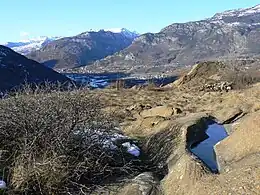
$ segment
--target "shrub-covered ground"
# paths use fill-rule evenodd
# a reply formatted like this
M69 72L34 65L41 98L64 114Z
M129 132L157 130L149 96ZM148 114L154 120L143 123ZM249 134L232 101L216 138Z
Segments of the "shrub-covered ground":
M140 172L139 159L134 157L121 148L116 145L111 144L112 137L122 137L122 133L116 128L117 122L111 115L103 114L101 104L97 98L90 95L87 90L73 90L65 92L37 88L33 90L26 88L22 91L14 93L10 97L0 100L0 173L7 184L7 189L5 193L10 194L85 194L97 189L97 188L105 186L115 178L125 176L134 175Z

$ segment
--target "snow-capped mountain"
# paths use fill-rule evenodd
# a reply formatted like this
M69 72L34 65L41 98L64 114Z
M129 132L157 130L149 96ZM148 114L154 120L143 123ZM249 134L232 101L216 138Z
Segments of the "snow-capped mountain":
M140 72L140 67L142 67L144 72L151 70L151 67L168 67L172 66L174 67L192 65L198 61L232 59L254 59L260 56L260 5L256 5L256 6L249 8L231 10L215 14L213 17L204 19L199 21L192 21L184 23L174 23L164 28L158 33L148 33L141 35L132 42L133 43L123 50L96 62L84 68L85 71L92 70L99 70L106 71L115 70L119 71L124 70Z
M221 20L227 17L243 17L251 15L260 13L260 4L253 7L249 8L244 8L231 10L225 11L221 13L218 13L213 16L213 19L217 19Z
M104 29L104 31L108 31L114 33L120 33L126 36L127 37L131 38L135 38L140 35L139 33L135 31L131 31L125 28L112 28L110 29Z
M227 24L231 26L243 26L245 27L258 26L256 27L260 26L260 4L250 8L238 9L230 10L215 14L212 18L208 19L208 21L211 21L216 23L220 23Z
M33 51L38 50L47 44L51 42L60 38L62 37L53 37L41 36L33 39L24 40L17 42L9 42L2 44L7 47L8 47L21 54L26 55Z
M96 32L103 31L107 32L116 33L122 34L126 36L132 38L130 37L134 38L140 35L139 33L135 31L131 31L125 28L110 28L106 29L102 29L96 30L91 29L91 30L86 32L86 33L91 32Z
M38 50L34 51L27 55L29 57L37 61L45 64L46 66L58 69L71 68L89 64L97 60L103 59L103 58L118 52L127 47L132 43L135 38L139 36L138 33L128 30L124 28L116 28L112 29L91 30L71 37L65 37L51 42Z

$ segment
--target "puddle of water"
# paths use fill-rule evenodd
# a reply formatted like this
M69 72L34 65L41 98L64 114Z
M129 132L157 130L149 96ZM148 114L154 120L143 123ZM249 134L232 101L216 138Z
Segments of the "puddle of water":
M228 135L223 125L220 125L216 123L212 123L208 125L206 132L206 133L209 137L205 140L197 144L190 149L193 154L194 154L200 159L210 168L212 172L217 173L218 171L218 166L216 160L215 152L214 149L214 145L228 136Z

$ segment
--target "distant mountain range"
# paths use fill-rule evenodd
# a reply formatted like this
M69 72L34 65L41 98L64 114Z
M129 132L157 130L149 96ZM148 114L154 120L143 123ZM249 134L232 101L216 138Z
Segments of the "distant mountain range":
M101 60L96 61L90 66L80 68L81 73L82 72L90 70L111 71L122 71L139 72L141 71L148 72L155 67L157 71L163 67L181 67L194 64L199 61L212 60L258 58L260 53L260 5L244 9L231 10L216 14L211 18L198 21L183 23L174 23L164 28L158 33L147 33L142 35L135 39L131 45L123 50Z
M97 31L91 30L72 37L66 37L57 39L50 38L43 42L31 52L27 54L27 57L37 61L55 69L79 72L106 72L104 71L139 73L140 72L146 73L151 72L167 72L170 70L192 65L197 62L211 60L256 59L260 59L260 4L250 8L231 10L215 14L213 17L198 21L182 23L174 23L164 28L158 33L148 33L141 35L123 28L115 29L105 29ZM18 52L18 46L13 43L9 43L9 47L16 49Z
M139 36L137 32L132 32L124 28L120 29L104 29L97 31L88 31L72 37L66 37L56 40L50 42L39 49L32 52L27 55L28 57L55 69L63 69L77 67L84 65L86 65L122 50L129 46L135 38Z
M29 83L40 84L46 81L54 83L58 82L63 83L70 82L70 79L63 75L58 73L51 69L35 61L29 59L20 54L17 53L7 47L0 45L0 92L12 89L21 85L25 83Z
M24 40L17 42L9 42L2 44L7 47L8 47L21 54L26 55L33 51L41 49L42 47L51 42L60 38L62 37L52 37L42 36L37 38L32 39Z

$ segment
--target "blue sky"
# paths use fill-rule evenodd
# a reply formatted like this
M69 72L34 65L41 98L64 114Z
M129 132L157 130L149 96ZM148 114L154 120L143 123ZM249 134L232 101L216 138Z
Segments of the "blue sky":
M72 36L91 29L103 29L124 27L131 30L135 30L141 33L150 32L157 32L164 27L175 22L183 22L203 19L211 16L218 12L230 9L247 7L251 7L260 3L259 0L171 0L2 0L0 7L1 19L0 42L13 41L41 36Z

